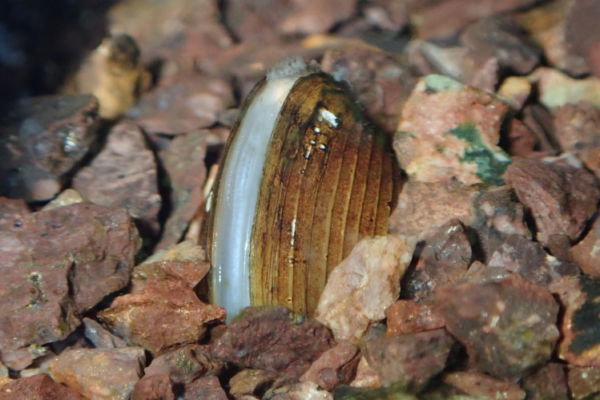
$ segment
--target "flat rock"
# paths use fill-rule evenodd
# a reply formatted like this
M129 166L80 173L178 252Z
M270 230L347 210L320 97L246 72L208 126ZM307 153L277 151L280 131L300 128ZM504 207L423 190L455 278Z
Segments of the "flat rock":
M372 324L385 318L384 312L400 295L400 281L411 260L416 242L415 237L404 237L389 235L362 239L353 249L349 256L331 272L315 313L315 318L323 323L332 330L336 340L348 340L352 342L358 342Z
M79 171L72 181L73 188L79 192L83 198L96 204L112 208L125 207L131 216L136 220L141 232L156 236L161 228L157 217L161 207L161 198L158 192L157 169L153 153L147 147L143 134L135 124L125 122L117 125L110 130L105 147L92 161L90 165Z
M285 307L277 307L260 309L250 307L237 319L230 323L226 332L211 345L211 354L217 358L241 368L261 369L274 372L293 371L288 373L297 374L296 379L300 377L319 356L334 345L333 338L329 330L314 319L294 313Z
M86 398L74 390L55 382L52 378L45 374L39 374L27 378L17 379L0 386L0 399L3 400L83 400Z
M451 336L441 329L431 331L373 340L365 342L365 355L370 365L379 375L382 385L387 386L394 384L400 384L407 392L416 393L420 391L429 380L443 370L454 342Z
M98 101L91 95L79 96L51 96L26 98L12 105L5 118L0 121L0 195L12 198L24 198L28 201L40 201L52 199L60 190L66 179L67 175L86 154L95 140L98 123Z
M264 393L277 378L279 374L275 372L271 371L252 369L244 369L231 378L229 382L230 388L229 393L237 399L243 396L254 395L261 397Z
M444 319L435 310L432 304L410 300L400 299L386 309L385 313L387 320L387 327L386 336L398 336L410 333L416 333L443 328L444 326Z
M56 381L64 384L80 393L87 398L112 400L129 399L135 385L142 374L142 368L145 362L144 349L137 347L130 347L121 349L82 349L66 351L56 358L49 367L50 372Z
M214 360L209 353L208 347L195 344L188 344L160 355L154 358L149 366L145 370L145 376L162 375L167 375L175 384L188 384L201 376L210 374L215 376L219 373L223 366L218 360Z
M567 380L564 365L556 363L549 363L540 368L532 374L523 378L521 385L527 393L528 399L535 400L569 400L569 389L567 385Z
M587 221L596 211L600 190L594 176L588 170L554 164L548 164L538 160L523 158L515 158L513 162L504 175L507 184L515 190L519 199L531 212L536 224L537 240L545 244L551 234L566 234L574 242L585 228Z
M516 273L500 281L482 284L467 283L452 287L439 288L436 294L437 309L445 319L447 330L465 346L470 360L478 370L500 378L509 378L523 374L526 370L549 360L559 337L559 333L556 324L559 307L548 289L530 283Z
M600 391L600 368L596 367L573 367L568 369L567 378L569 388L571 395L574 400L580 400L590 398L594 398ZM594 397L587 397L592 396Z
M502 101L490 94L462 84L450 78L440 75L428 75L419 81L403 108L401 120L397 128L394 147L400 164L412 181L435 182L457 180L466 185L470 185L483 182L492 185L503 185L502 175L511 161L510 157L498 146L500 126L508 107Z
M337 386L341 384L348 384L354 378L358 364L360 360L360 352L357 347L347 342L342 342L327 351L320 356L300 378L300 381L310 381L316 383L322 388L328 391L332 391Z
M204 376L185 386L183 397L183 400L226 400L228 399L227 395L221 386L219 379L215 376Z
M524 400L527 393L516 384L496 379L480 373L474 372L454 372L443 375L442 380L445 383L456 388L470 396L479 400L492 400L500 398L504 400Z
M31 214L22 218L20 224L15 224L0 232L0 269L4 277L0 282L0 351L5 355L33 344L40 345L66 338L80 323L78 315L93 307L106 296L127 285L139 244L136 228L126 210L111 210L105 207L80 203Z
M561 328L562 339L558 347L558 357L573 365L580 366L600 366L600 337L598 333L600 329L600 306L596 300L600 294L600 280L585 276L578 277L564 277L553 282L550 287L553 293L557 294L564 309Z
M145 376L135 384L133 391L131 394L131 400L175 400L174 386L168 375L161 375Z

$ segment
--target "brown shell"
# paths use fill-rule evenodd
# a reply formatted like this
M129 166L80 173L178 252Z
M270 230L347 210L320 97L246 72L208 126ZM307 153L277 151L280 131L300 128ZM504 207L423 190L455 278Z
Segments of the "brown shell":
M300 313L313 314L330 271L344 259L361 237L387 233L387 224L400 175L400 171L385 134L370 129L345 85L335 81L328 74L316 73L299 79L290 92L277 119L266 158L252 234L250 258L250 296L253 305L285 305ZM234 126L223 156L227 157L228 149L249 104L265 83L263 79L254 89L246 101L239 120ZM208 219L206 248L210 257L214 213ZM333 126L321 117L322 108L337 116L337 127ZM220 173L213 190L213 201L218 201Z

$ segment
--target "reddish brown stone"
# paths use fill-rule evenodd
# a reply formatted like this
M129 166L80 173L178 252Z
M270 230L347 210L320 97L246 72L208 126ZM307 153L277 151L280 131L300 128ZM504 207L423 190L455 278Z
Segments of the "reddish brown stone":
M556 363L549 363L528 376L523 378L521 385L527 391L527 399L536 400L569 400L569 391L567 384L566 376L563 365Z
M600 78L600 40L599 40L589 45L588 50L588 55L587 57L588 63L592 71L596 76Z
M365 342L365 356L369 364L379 375L382 385L387 386L401 382L402 386L411 393L418 393L430 379L442 371L454 342L451 336L442 329L437 330L380 339Z
M143 134L136 125L129 123L122 123L117 125L110 131L105 147L94 159L90 165L82 169L75 177L73 181L73 188L79 192L83 198L97 204L111 208L125 207L131 216L136 219L142 232L154 235L158 234L160 229L158 218L158 213L161 207L161 198L158 192L156 163L152 152L147 148Z
M511 275L511 272L510 272L504 268L496 267L489 267L481 262L476 260L472 264L464 278L460 283L464 283L467 282L477 284L481 284L491 282L497 282Z
M569 389L574 400L578 400L591 398L595 398L597 396L587 397L600 393L600 368L596 367L572 367L568 369L567 377Z
M357 347L349 343L342 342L321 355L300 378L300 381L310 381L316 383L325 390L330 391L340 384L348 384L354 378L360 357L360 352Z
M95 141L98 121L98 102L91 94L81 96L50 96L25 99L13 105L8 113L10 117L2 121L0 128L0 195L12 198L24 198L29 201L49 200L59 192L70 171L87 153L91 145Z
M22 218L31 213L24 199L11 199L0 197L0 229L3 230L8 229L12 225L17 225L22 224Z
M508 151L511 156L516 156L525 157L533 153L536 143L536 139L530 129L517 119L513 119L510 123L508 138Z
M548 289L530 283L516 273L498 282L479 284L466 283L453 287L445 287L438 289L436 296L437 308L446 321L446 329L465 346L471 362L481 371L496 377L507 378L520 375L528 369L549 360L559 335L558 329L555 325L559 307Z
M517 385L509 382L503 381L475 372L456 372L443 375L442 380L443 382L456 388L470 396L479 399L495 399L500 398L504 400L524 400L526 396L526 392Z
M46 374L39 374L30 377L12 381L0 386L0 400L83 400L86 398L73 390L56 382Z
M549 164L536 160L517 157L509 167L504 175L507 184L514 188L521 202L530 209L536 223L538 241L546 244L551 234L567 234L573 242L583 230L589 218L596 212L598 199L600 198L600 190L593 175L584 169L577 169L572 167Z
M600 258L596 256L599 248L600 250L600 219L596 219L596 220L587 234L584 239L570 249L569 253L579 265L582 271L586 274L596 278L600 278Z
M0 232L0 241L3 245L0 254L0 269L4 277L0 282L0 351L6 356L9 352L35 344L39 345L64 339L80 324L77 315L91 308L107 295L122 288L127 284L139 244L136 230L131 219L125 210L111 210L101 206L82 204L74 204L52 210L34 213L22 219L21 224L13 225Z
M174 383L181 384L189 384L198 377L209 374L216 375L219 373L223 366L219 361L215 360L210 356L207 346L203 346L195 344L189 344L163 354L153 359L151 363L145 370L145 376L162 375L167 375Z
M175 400L175 396L173 388L173 383L168 375L155 375L151 376L146 376L137 382L131 394L131 400Z
M278 373L264 370L244 369L231 378L229 382L230 388L229 393L237 399L246 395L254 395L261 396L275 380L279 375Z
M600 33L598 29L597 23L600 19L600 4L594 0L574 0L569 10L565 25L565 44L567 48L575 54L583 58L587 58L590 47L596 42L600 41Z
M183 396L183 400L228 400L228 398L220 383L218 378L215 376L206 376L196 380L193 382L185 386Z
M558 347L558 357L573 365L582 366L600 366L600 337L598 333L600 329L600 305L597 300L600 295L600 281L586 276L578 277L564 277L553 282L550 287L553 293L557 294L564 309L564 314L561 327L562 339Z
M297 378L323 353L334 345L331 333L322 325L312 318L296 314L284 307L262 308L247 308L242 318L234 321L229 325L228 329L211 347L212 355L234 365L243 368L263 369L275 372L282 372L286 370L293 370L298 373Z
M399 300L388 308L385 313L387 320L387 329L386 336L398 336L410 333L415 333L443 328L444 326L444 320L433 308L430 304L420 302L416 302L412 300Z

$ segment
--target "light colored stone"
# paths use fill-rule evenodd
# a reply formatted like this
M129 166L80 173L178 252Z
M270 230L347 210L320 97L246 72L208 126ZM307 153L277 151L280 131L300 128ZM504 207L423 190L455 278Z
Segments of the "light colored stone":
M594 76L584 79L574 79L563 73L557 70L545 67L541 67L534 71L529 77L531 82L537 83L540 103L550 109L562 106L566 104L575 104L584 101L588 101L597 108L600 108L600 78Z
M532 85L526 77L514 76L510 76L504 80L497 92L498 97L516 110L520 110L523 106L525 102L529 97L532 89Z
M366 358L363 356L359 362L355 378L349 385L353 387L368 388L379 388L381 385L381 381L379 376L375 370L370 366Z
M385 236L364 238L356 245L349 256L332 271L318 305L315 316L318 320L330 328L334 334L336 340L347 340L354 343L358 342L372 324L385 318L384 310L395 302L400 292L400 281L411 260L416 243L416 238L411 236L399 236L389 235Z
M80 194L76 190L72 189L67 189L62 192L54 199L49 203L42 208L42 211L48 211L60 207L76 203L80 203L84 201Z

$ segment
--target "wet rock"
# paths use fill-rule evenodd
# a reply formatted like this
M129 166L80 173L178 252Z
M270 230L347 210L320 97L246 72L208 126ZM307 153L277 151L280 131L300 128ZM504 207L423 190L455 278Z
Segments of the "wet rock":
M118 297L109 308L99 313L98 317L105 322L111 331L124 339L130 345L143 347L155 356L169 347L180 344L195 343L206 334L206 324L217 321L222 321L225 317L225 310L219 306L206 304L200 301L193 290L183 281L171 278L162 280L156 279L149 279L142 293ZM157 325L156 321L162 322Z
M580 271L576 263L558 259L546 253L541 243L531 241L520 235L510 235L501 247L496 250L489 261L488 266L493 267L504 268L511 272L516 272L532 283L544 286L548 285L552 280L564 276L570 276L579 275Z
M595 108L600 108L600 78L594 76L584 79L573 79L557 70L544 67L540 67L529 78L536 83L539 91L539 100L542 105L549 109L557 108L566 104L576 104L585 101L591 103Z
M531 284L516 273L498 282L479 284L467 283L452 287L439 288L436 297L438 309L446 321L446 329L465 346L471 362L481 371L500 378L508 378L520 375L528 369L549 360L559 335L556 325L558 306L548 289Z
M85 398L77 392L56 382L46 374L40 374L23 379L13 380L4 384L0 384L0 400L48 400L52 399L71 400L84 400Z
M28 201L39 201L51 199L59 192L68 174L73 168L87 153L90 146L96 140L98 101L90 94L80 96L53 96L28 98L15 103L8 111L7 117L0 122L0 195L12 198L24 198Z
M600 366L600 360L598 356L600 352L600 337L598 333L600 325L599 306L597 299L600 294L600 281L586 276L578 277L564 277L553 282L550 287L553 293L557 294L565 310L561 329L562 339L558 347L558 357L573 365L582 366Z
M319 356L334 345L331 333L322 325L314 319L295 313L284 307L262 308L247 308L240 318L230 323L226 332L211 345L211 354L215 357L241 368L261 369L274 372L284 372L288 375L297 374L296 379L300 377Z
M331 50L326 52L321 62L322 71L332 74L336 80L344 80L350 82L353 92L365 108L371 120L390 134L395 132L400 116L400 112L416 82L415 78L411 74L406 67L399 63L395 57L387 53L357 48L350 48L341 50Z
M415 26L419 39L442 39L452 37L470 22L496 14L528 6L535 2L532 0L513 0L501 2L495 2L491 0L480 1L468 0L442 0L444 1L409 2L407 7L410 20Z
M131 400L175 400L173 384L168 375L154 375L152 376L145 376L135 384L133 391L131 394Z
M471 87L467 87L456 81L440 75L429 75L420 80L402 110L402 117L396 133L394 147L400 164L412 180L427 182L449 181L454 179L467 185L484 182L493 185L503 185L502 175L511 161L509 156L498 147L500 126L508 107L498 99L489 94Z
M482 400L492 400L496 399L511 400L524 400L526 396L526 392L517 385L509 382L503 381L475 372L455 372L445 374L442 378L443 382L456 388L474 398Z
M398 298L400 291L400 281L411 260L417 238L388 235L379 237L362 239L353 249L349 256L331 272L315 313L315 318L322 322L332 330L336 340L348 340L352 342L358 342L372 324L385 318L384 311Z
M109 133L105 147L92 161L90 165L78 172L73 181L73 188L79 192L85 199L94 203L111 208L126 208L131 216L137 221L141 231L156 236L160 230L158 216L161 206L161 198L158 191L156 163L152 152L147 148L143 134L135 124L125 122L113 127Z
M358 364L355 378L350 384L350 386L360 388L377 388L381 386L381 380L376 370L371 367L363 354Z
M101 206L81 204L75 204L48 211L37 212L24 217L18 226L14 225L0 232L0 269L4 278L0 281L0 349L5 357L10 352L25 348L32 344L40 345L64 339L79 325L78 315L94 306L107 295L122 288L128 283L139 241L133 222L125 210L111 210Z
M159 86L141 97L138 103L128 114L133 119L149 134L168 134L173 135L186 133L213 125L217 120L218 114L233 106L233 96L231 87L223 80L216 78L190 74L175 77L169 82Z
M142 367L145 362L144 349L137 347L130 347L121 349L84 349L65 351L50 365L49 370L56 382L63 383L88 398L101 399L121 399L125 400L129 398L134 387L142 374Z
M236 374L229 382L230 388L229 393L237 399L238 399L246 395L256 395L261 397L262 395L277 378L279 374L271 371L250 369L245 369Z
M271 400L302 400L306 399L323 400L333 400L332 394L327 391L320 389L316 383L307 381L308 382L302 382L284 387L278 389L274 391L274 395L267 397Z
M594 367L573 367L568 369L567 377L569 389L572 397L574 400L578 400L597 397L596 396L588 397L600 393L600 368Z
M537 144L536 138L529 128L520 121L516 119L513 119L510 124L508 136L508 146L507 144L509 154L514 157L516 156L525 157L531 155L534 151Z
M566 376L563 365L556 363L550 363L542 367L532 374L523 378L521 385L527 393L527 399L536 400L568 400L569 398Z
M228 398L220 383L218 378L214 376L206 376L196 380L193 382L185 386L183 397L183 400L227 400Z
M600 176L600 111L588 102L582 102L577 104L567 104L554 110L554 122L555 136L560 146L564 152L570 152L582 161L586 167L594 173L597 177Z
M99 323L92 319L88 318L84 318L82 321L85 328L85 337L93 344L95 348L106 349L127 347L127 344L120 338L112 334L101 326Z
M600 260L597 256L597 249L600 249L600 220L596 219L591 228L586 235L584 239L570 249L569 253L578 264L582 271L586 274L596 278L600 278Z
M316 383L325 390L330 391L340 384L347 384L355 378L356 369L360 360L360 352L358 348L351 344L346 342L342 342L321 355L300 378L301 382L309 381Z
M514 188L521 203L530 209L536 224L537 240L546 244L551 234L566 234L573 242L581 234L589 218L594 214L600 193L600 189L593 175L586 170L554 164L548 164L537 160L522 158L515 158L512 165L508 167L504 177L508 185Z
M509 104L514 110L519 110L523 108L523 106L531 94L532 89L532 85L526 77L512 76L508 76L502 83L497 92L498 97Z
M365 342L365 355L370 365L378 374L384 387L398 383L411 393L418 393L430 379L442 371L454 342L451 336L442 329L437 330L380 339Z
M167 352L153 359L150 365L145 370L145 376L162 375L168 375L173 382L177 384L189 384L198 377L209 374L214 375L218 374L223 366L219 361L212 358L207 347L195 344L189 344Z
M444 319L434 309L431 304L420 302L416 302L413 300L399 300L386 309L385 313L387 320L387 329L386 336L398 336L410 333L416 333L443 328L444 326Z
M140 51L134 39L125 33L104 39L98 48L93 51L83 62L75 76L72 88L67 89L68 92L80 94L92 94L98 99L100 117L108 119L116 119L133 106L140 93L149 89L152 83L152 78L140 61Z
M168 147L159 152L159 157L167 173L171 190L170 198L162 200L169 201L172 211L164 227L161 240L155 248L163 249L179 242L190 221L203 203L202 187L206 178L206 167L204 161L206 150L205 132L197 131L178 136L171 141Z

